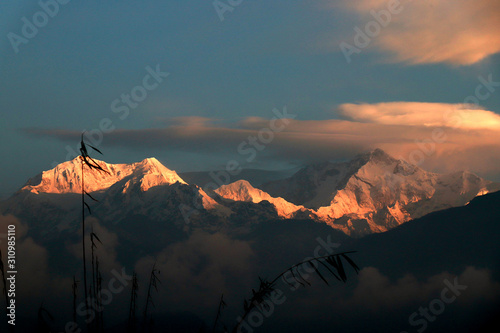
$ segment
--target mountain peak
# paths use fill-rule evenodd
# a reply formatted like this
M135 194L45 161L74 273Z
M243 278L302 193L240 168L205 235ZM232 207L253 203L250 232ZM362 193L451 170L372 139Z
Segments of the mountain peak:
M242 180L238 180L230 184L229 184L225 186L236 188L241 188L250 189L255 189L247 180L241 179Z
M169 169L162 164L155 158L147 158L140 162L128 164L111 164L95 159L93 160L109 173L106 173L95 170L89 171L87 167L84 167L84 185L85 191L90 192L102 191L123 180L127 180L128 188L135 183L140 184L141 191L146 191L153 186L164 185L169 185L179 182L186 185L186 182L179 177L175 171ZM82 173L82 164L80 156L72 160L61 163L51 170L45 171L35 177L30 179L21 190L25 190L34 193L81 193Z
M147 158L140 162L131 165L136 166L136 170L134 170L132 180L140 182L140 187L142 191L146 191L150 188L155 186L164 185L170 185L178 182L183 184L187 184L183 179L179 177L175 171L171 170L166 167L154 157L150 157L152 158ZM131 181L127 182L130 183Z
M254 188L248 181L244 180L239 180L232 183L219 187L215 192L222 196L226 198L230 198L237 201L241 201L260 202L262 199L263 192L258 189Z
M303 206L298 206L291 203L280 197L273 197L261 190L252 186L247 180L239 180L227 185L223 185L214 192L224 198L236 201L259 203L266 200L274 206L278 215L286 218L290 218L299 211L305 210Z
M160 162L154 157L149 157L137 163L141 164L145 164L154 165L156 166L159 165L163 166L164 165Z
M398 161L396 159L387 153L383 150L379 148L377 148L369 152L363 154L359 154L358 156L353 159L353 162L358 161L363 161L365 163L371 162L376 163L391 164Z
M150 173L159 173L167 175L171 175L173 174L177 175L177 173L163 165L160 161L153 157L150 157L138 162L132 164L145 170ZM183 180L180 182L184 182Z

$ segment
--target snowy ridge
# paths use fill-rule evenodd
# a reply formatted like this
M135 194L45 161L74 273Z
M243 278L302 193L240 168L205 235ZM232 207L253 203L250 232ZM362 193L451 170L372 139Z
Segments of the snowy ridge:
M303 206L298 206L291 203L280 197L276 198L272 197L267 193L254 187L246 180L240 180L230 184L222 186L214 192L218 193L221 197L235 201L240 201L258 203L265 200L271 203L276 209L278 216L285 218L290 218L294 216L297 211L307 211Z
M148 158L140 162L129 164L109 164L103 161L95 160L107 173L95 170L89 172L88 167L84 166L85 175L84 180L85 191L90 193L105 190L124 179L128 179L124 187L124 192L139 185L141 191L146 191L152 187L160 185L169 185L178 182L186 184L175 172L167 168L163 165L155 158ZM29 191L33 193L81 193L82 165L80 158L78 157L72 160L62 163L50 170L43 172L36 177L29 180L27 184L20 191Z

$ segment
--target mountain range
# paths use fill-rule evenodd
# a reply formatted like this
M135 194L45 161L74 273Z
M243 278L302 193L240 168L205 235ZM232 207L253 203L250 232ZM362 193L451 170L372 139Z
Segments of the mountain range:
M500 194L499 185L466 172L443 174L432 173L395 158L378 149L344 162L325 162L307 166L291 174L266 176L258 171L258 179L237 179L214 190L205 185L215 180L190 173L190 182L152 157L132 164L112 164L96 161L106 172L84 170L84 190L97 200L86 199L94 219L87 219L87 227L95 226L104 244L97 245L104 263L107 255L131 272L139 269L142 286L149 273L150 265L142 266L146 258L155 258L161 268L162 284L157 302L173 309L191 310L197 315L158 313L158 331L199 332L200 322L212 323L212 307L204 313L200 304L216 304L219 291L223 292L229 306L226 318L233 321L240 313L241 301L259 277L271 277L309 256L330 251L356 251L352 257L362 270L357 278L350 270L348 284L322 285L319 277L313 276L312 286L290 292L283 283L277 287L287 291L286 300L258 331L274 332L291 330L305 332L328 331L333 327L346 332L386 332L388 327L395 331L416 331L407 321L410 315L439 295L445 278L459 277L469 288L433 322L425 332L448 332L450 323L457 326L455 332L482 331L476 324L496 318L500 303L495 297L500 294L500 279L498 237L500 231L498 221ZM7 200L0 203L0 215L12 214L28 227L26 236L19 227L20 261L24 269L35 267L18 275L20 280L43 276L35 262L41 253L47 253L47 266L52 280L73 276L81 267L81 262L74 259L80 249L82 164L78 158L36 175ZM123 332L130 289L105 310L111 332ZM67 283L60 298L55 300L70 307L71 285ZM237 270L227 269L230 256L235 258ZM178 322L180 328L171 330L172 322ZM29 326L29 320L19 322Z
M200 227L205 229L242 228L249 224L274 219L305 219L323 223L350 236L359 237L369 234L384 232L408 221L442 209L463 206L475 197L500 190L500 184L483 179L467 171L444 174L431 173L404 161L396 159L378 148L346 162L325 162L307 166L288 177L264 182L257 188L249 181L240 179L213 190L202 186L206 184L189 184L175 171L169 169L154 158L148 158L140 162L129 164L111 164L101 161L97 161L106 172L84 170L84 190L99 202L92 203L92 209L99 219L116 224L138 216L184 230L193 227ZM82 164L78 157L59 165L32 178L10 198L0 204L0 212L20 216L29 214L44 231L71 229L77 228L75 212L80 206L79 196L81 192Z

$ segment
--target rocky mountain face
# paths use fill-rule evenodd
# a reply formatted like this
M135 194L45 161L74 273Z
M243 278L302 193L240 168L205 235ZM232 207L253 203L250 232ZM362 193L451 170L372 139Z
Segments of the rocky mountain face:
M307 219L326 224L351 236L357 237L372 233L383 232L408 221L438 210L465 205L476 196L499 190L500 184L485 180L469 172L458 172L450 174L438 174L425 171L418 167L393 158L380 149L361 155L349 162L335 163L328 162L307 166L287 178L266 183L256 188L244 179L222 186L213 192L207 193L195 184L188 184L174 171L169 169L153 158L130 164L109 164L102 161L97 162L108 173L84 169L84 190L99 201L92 204L93 215L108 223L131 223L135 220L154 221L155 225L167 225L182 229L197 227L205 228L243 227L248 224L275 219ZM45 233L78 228L78 211L81 207L82 163L77 157L31 179L9 199L0 204L0 214L11 214L35 221Z

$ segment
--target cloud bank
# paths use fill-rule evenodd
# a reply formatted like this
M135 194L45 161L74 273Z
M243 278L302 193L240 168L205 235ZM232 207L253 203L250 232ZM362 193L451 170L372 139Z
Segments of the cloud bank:
M500 116L491 111L465 104L407 102L372 103L343 104L333 111L345 119L307 120L287 119L278 124L283 130L269 133L272 120L252 117L235 124L222 124L210 119L188 118L176 119L165 127L142 129L120 129L104 135L102 142L109 147L124 147L135 150L173 150L182 152L220 154L229 155L244 164L264 161L306 163L321 160L332 160L349 159L360 153L376 148L382 148L395 157L407 160L429 170L439 172L465 170L479 173L484 176L500 175ZM30 128L23 130L31 136L54 138L71 144L79 142L80 132L67 130Z
M354 121L365 122L389 125L426 126L446 127L466 129L483 129L500 130L500 115L490 111L478 108L473 105L461 104L432 103L410 102L391 102L387 103L367 104L368 103L359 104L342 104L339 108L340 113L344 116Z
M491 271L484 269L479 269L469 265L458 277L446 272L429 277L426 281L420 281L412 275L407 275L401 278L396 281L392 282L376 268L372 267L363 268L360 272L359 277L359 282L351 298L346 300L346 304L353 305L376 312L385 311L412 304L423 304L430 301L434 298L440 297L441 290L446 287L445 280L453 282L456 278L459 284L467 287L459 297L458 302L463 305L471 305L479 299L494 300L500 295L500 284L492 279Z
M198 313L208 309L212 310L214 303L224 291L234 290L234 286L249 282L251 275L250 264L253 256L253 252L248 242L231 239L226 235L220 233L210 234L203 232L195 232L185 241L171 244L158 254L156 258L148 257L143 258L138 261L135 268L141 278L146 279L149 275L154 263L160 272L162 287L158 289L163 306L174 304L173 310L178 310L184 308Z

